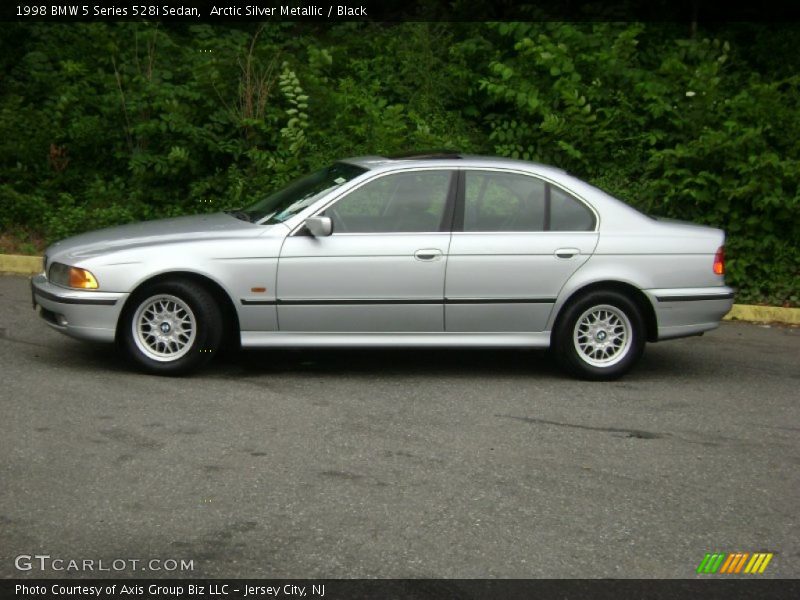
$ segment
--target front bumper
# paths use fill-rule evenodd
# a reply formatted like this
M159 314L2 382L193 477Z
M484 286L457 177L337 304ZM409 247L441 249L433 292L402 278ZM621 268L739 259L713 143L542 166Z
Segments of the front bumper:
M107 292L74 290L51 284L42 273L31 278L31 292L34 309L39 309L39 314L47 324L57 331L78 339L107 342L114 341L118 319L128 294Z
M707 288L657 289L645 290L655 310L658 326L658 340L696 335L718 327L721 320L732 308L734 300L734 289L724 286Z

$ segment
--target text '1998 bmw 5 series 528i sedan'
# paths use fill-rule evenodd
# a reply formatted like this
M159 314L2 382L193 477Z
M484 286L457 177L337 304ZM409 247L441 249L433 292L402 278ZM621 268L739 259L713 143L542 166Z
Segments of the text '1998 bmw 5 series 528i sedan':
M550 347L565 370L587 379L611 379L626 373L642 355L645 343L700 334L715 327L732 306L733 290L724 284L723 232L709 227L653 219L558 168L520 161L455 154L434 154L401 158L367 157L345 159L297 181L242 210L133 224L87 233L54 244L46 251L44 272L32 279L33 302L48 325L74 338L117 343L140 366L153 373L178 374L193 370L210 360L227 337L246 347Z

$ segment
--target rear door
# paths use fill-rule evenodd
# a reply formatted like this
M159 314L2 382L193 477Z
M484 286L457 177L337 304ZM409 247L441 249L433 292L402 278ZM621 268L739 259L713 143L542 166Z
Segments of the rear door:
M444 328L444 277L455 199L455 172L451 170L424 169L390 173L370 180L338 200L321 214L331 218L334 230L330 236L315 238L302 228L286 239L282 248L278 268L278 318L280 331L314 332L442 332Z
M460 189L445 278L445 323L447 332L536 332L544 329L560 289L571 275L590 257L597 243L597 217L591 208L564 190L544 180L525 173L495 169L469 169L461 172Z

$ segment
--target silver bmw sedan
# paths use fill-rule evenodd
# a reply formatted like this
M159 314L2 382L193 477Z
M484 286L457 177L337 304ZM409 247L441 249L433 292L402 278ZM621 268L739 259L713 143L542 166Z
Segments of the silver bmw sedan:
M562 366L577 377L598 380L620 377L641 357L646 343L699 334L716 327L733 304L733 290L724 284L724 232L709 227L653 219L558 168L522 161L455 154L431 154L392 159L374 156L345 159L297 181L242 210L132 224L83 234L54 244L46 251L44 270L31 281L34 306L48 325L74 338L115 343L143 370L161 374L185 374L208 362L227 340L245 347L550 347Z

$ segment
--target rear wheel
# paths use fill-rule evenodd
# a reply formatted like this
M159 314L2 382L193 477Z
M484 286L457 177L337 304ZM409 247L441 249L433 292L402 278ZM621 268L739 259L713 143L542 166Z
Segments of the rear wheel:
M218 350L222 339L223 321L220 309L211 294L202 287L192 282L176 280L154 284L143 289L135 294L122 317L122 345L126 352L139 366L152 373L170 375L183 374L198 368L210 360Z
M633 301L623 294L612 291L595 291L568 305L553 333L554 352L563 369L580 378L594 380L610 380L620 377L632 368L642 355L645 343L645 325L639 309Z

